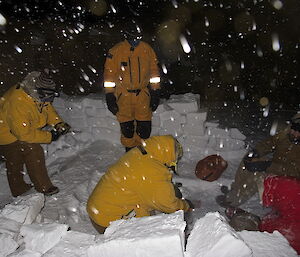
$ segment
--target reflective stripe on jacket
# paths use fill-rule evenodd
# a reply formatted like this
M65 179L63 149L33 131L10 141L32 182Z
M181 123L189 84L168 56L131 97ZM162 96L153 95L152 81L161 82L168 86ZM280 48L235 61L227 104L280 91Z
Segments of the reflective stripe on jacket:
M120 219L125 216L133 210L135 211L136 217L149 216L151 210L157 210L167 213L171 213L181 209L187 211L189 206L185 200L176 198L173 186L171 181L172 175L168 168L164 165L175 161L175 139L171 136L155 136L146 140L144 148L147 153L142 153L137 147L131 150L120 158L114 165L110 166L108 170L102 177L89 198L87 206L87 211L94 222L102 226L107 227L111 221Z
M127 40L117 43L112 49L110 49L106 59L104 70L104 82L115 82L116 88L121 87L129 90L142 89L146 87L150 84L150 78L158 77L160 76L156 54L150 45L142 41L135 48L130 45ZM106 91L113 92L113 88L107 88ZM155 86L159 87L159 82Z
M0 145L4 145L12 143L18 140L30 143L51 143L51 132L41 129L47 125L54 125L63 121L50 103L40 103L26 93L25 93L23 89L16 86L14 86L8 90L0 100Z

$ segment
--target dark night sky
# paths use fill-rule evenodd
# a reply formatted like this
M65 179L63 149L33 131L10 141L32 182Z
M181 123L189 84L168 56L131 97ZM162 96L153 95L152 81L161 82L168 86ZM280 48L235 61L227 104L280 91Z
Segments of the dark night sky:
M115 0L85 1L74 0L24 1L18 0L0 1L0 11L9 22L0 35L2 52L0 73L2 84L10 85L18 81L27 71L40 65L51 66L64 74L72 74L68 78L61 76L60 80L66 93L83 93L75 88L78 83L85 89L84 93L96 91L100 88L105 51L121 39L120 32L123 22L133 17L141 24L144 31L144 39L154 47L162 64L169 72L163 75L165 87L169 93L193 92L205 95L208 100L213 99L218 101L239 100L244 93L250 101L265 96L275 101L299 106L299 77L300 1L296 0L279 1L254 0L178 1L174 0L162 1L125 1ZM184 35L191 48L191 53L184 53L179 40L180 35ZM84 30L76 36L67 32L79 26L83 24ZM33 37L41 38L41 45L34 44ZM15 45L23 49L22 55L16 51ZM97 70L96 75L89 70L90 65ZM275 44L278 37L280 49L276 50ZM87 74L91 80L86 81L82 74ZM63 36L62 30L66 32L67 36Z

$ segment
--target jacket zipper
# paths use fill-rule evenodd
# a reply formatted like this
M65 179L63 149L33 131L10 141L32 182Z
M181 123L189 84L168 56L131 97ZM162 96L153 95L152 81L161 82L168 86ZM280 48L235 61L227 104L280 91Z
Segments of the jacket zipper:
M139 81L139 85L141 81L140 80L140 59L138 56L138 69Z
M132 82L132 77L131 66L131 62L130 57L128 57L129 63L129 69L130 75L131 89L133 87Z

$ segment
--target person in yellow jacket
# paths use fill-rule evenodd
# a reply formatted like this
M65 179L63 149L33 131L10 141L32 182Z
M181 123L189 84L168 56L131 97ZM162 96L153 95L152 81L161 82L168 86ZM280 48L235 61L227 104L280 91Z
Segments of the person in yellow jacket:
M67 133L71 127L61 119L51 104L55 96L59 96L55 84L50 75L48 70L44 71L34 71L29 73L22 82L12 87L1 97L0 104L0 152L6 162L7 176L11 192L14 197L21 195L31 189L31 184L27 184L24 180L24 164L35 189L49 196L56 193L60 190L52 184L48 175L45 163L45 158L43 149L40 144L45 143L47 144L57 140L63 134ZM47 124L53 127L52 131L42 130Z
M181 146L176 139L171 136L154 136L143 141L142 145L136 147L122 156L116 163L109 167L107 172L103 175L88 199L87 206L87 211L95 227L100 233L104 233L105 228L109 226L110 222L130 216L140 217L149 216L151 211L156 210L166 213L172 213L179 210L189 211L192 207L187 200L176 198L175 191L172 182L172 174L170 167L176 165L178 160L182 154L182 150Z
M159 104L160 75L157 58L155 53L151 46L145 42L141 41L141 28L134 22L130 22L125 25L124 35L125 40L117 44L109 50L106 58L104 70L104 87L106 96L106 100L108 108L117 118L120 124L121 130L121 142L125 147L127 151L139 144L141 138L144 139L149 138L151 131L151 126L152 112L156 110Z

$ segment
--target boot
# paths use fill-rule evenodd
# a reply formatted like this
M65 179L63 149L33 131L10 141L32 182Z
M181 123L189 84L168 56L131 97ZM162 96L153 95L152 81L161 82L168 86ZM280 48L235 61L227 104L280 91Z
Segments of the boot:
M131 150L131 149L135 147L125 147L125 151L127 152Z

